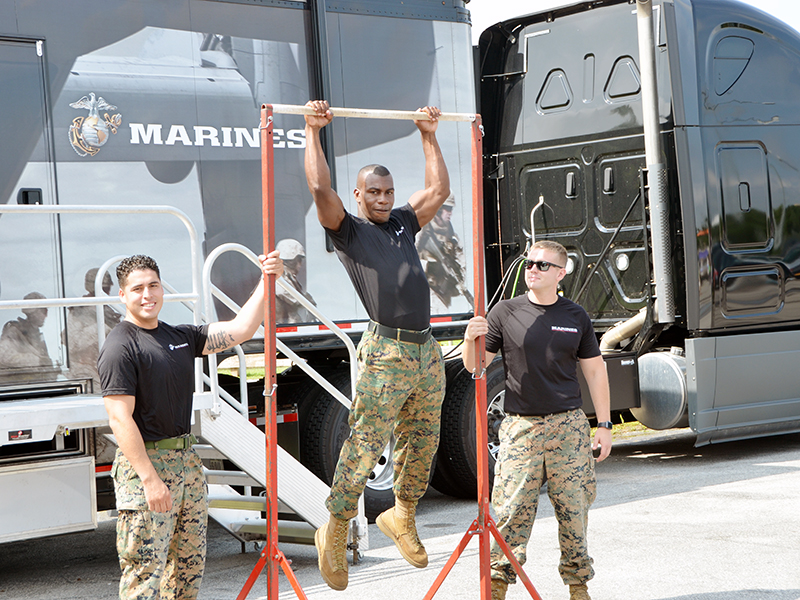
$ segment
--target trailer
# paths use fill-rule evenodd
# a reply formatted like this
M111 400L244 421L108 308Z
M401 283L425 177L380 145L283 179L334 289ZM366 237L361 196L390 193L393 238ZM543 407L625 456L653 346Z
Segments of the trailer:
M262 249L259 108L264 103L299 105L316 96L342 107L406 110L433 103L447 112L482 113L484 126L485 255L487 292L492 301L524 292L520 263L533 239L559 240L570 252L562 293L586 307L599 334L611 381L613 420L634 418L654 429L689 426L700 444L800 430L798 302L796 298L800 221L795 219L800 157L791 142L800 123L795 103L800 36L782 23L732 0L663 0L645 20L629 0L595 0L502 22L483 32L478 49L472 49L468 10L461 0L433 3L422 0L184 0L166 3L143 0L18 0L0 4L0 82L4 139L0 173L0 542L94 528L98 511L114 508L109 473L114 448L93 367L102 338L121 317L112 269L121 256L144 252L157 259L170 295L163 319L178 323L226 318L245 300L259 276L251 257ZM276 237L288 271L278 287L278 347L287 367L278 377L279 494L282 540L307 543L327 517L323 503L344 438L354 375L350 353L368 320L315 215L303 172L303 117L275 115ZM214 358L197 368L195 419L211 493L211 513L241 541L263 538L264 382L218 373ZM438 341L459 340L472 310L470 129L467 124L442 123L437 134L451 175L453 197L417 244L431 287L432 327ZM323 141L339 194L355 213L350 193L359 166L378 161L391 169L400 198L422 187L423 160L415 127L409 123L335 120ZM446 362L447 385L439 451L430 483L443 493L474 498L477 478L474 383L455 355ZM393 503L391 444L367 483L364 513L371 519ZM489 451L491 469L503 410L504 371L498 359L487 367ZM240 363L264 350L258 336L241 350ZM353 532L365 548L364 521Z
M469 18L461 0L434 5L424 1L286 1L188 0L166 3L132 0L62 2L37 0L0 4L0 96L4 136L0 174L0 500L0 542L95 527L97 511L115 506L109 472L115 446L107 431L95 366L99 343L123 315L115 299L114 267L121 256L146 252L158 261L173 301L165 307L163 319L170 322L225 319L246 299L260 275L240 249L216 253L234 243L256 254L262 250L259 108L263 103L300 104L320 96L338 106L412 109L431 104L450 112L475 113L475 92ZM277 397L283 458L282 508L287 517L283 539L306 541L326 517L323 502L347 428L347 410L353 379L348 349L366 327L368 318L315 216L303 169L304 119L296 115L276 115L274 127L277 244L288 267L278 288L279 334L283 356L295 358L282 374ZM212 489L212 509L242 541L259 536L264 470L263 383L224 375L198 382L196 426ZM431 283L435 333L441 339L458 337L471 310L471 177L469 124L442 125L438 134L451 174L453 198L419 245ZM326 129L325 147L340 194L353 212L356 171L364 164L382 162L392 170L399 196L423 188L424 160L413 122L370 123L342 121ZM371 519L393 503L391 452L387 452L373 474L365 497L366 513ZM243 348L248 355L264 351L257 338ZM205 394L213 386L229 399L209 401ZM37 502L18 503L20 489L30 490ZM325 377L322 386L303 369L309 365ZM62 498L54 492L68 482L74 492ZM347 333L346 342L332 333L332 322ZM245 504L249 512L224 513ZM250 497L245 503L234 499L237 492ZM203 259L210 273L203 283Z

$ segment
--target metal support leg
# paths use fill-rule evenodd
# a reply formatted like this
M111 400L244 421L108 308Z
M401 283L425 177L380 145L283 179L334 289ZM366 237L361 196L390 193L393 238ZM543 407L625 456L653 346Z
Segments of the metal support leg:
M481 600L491 600L491 568L490 551L491 535L495 537L534 600L542 600L497 529L489 511L490 505L488 467L488 439L486 415L487 410L485 355L485 341L483 337L476 339L476 371L481 377L474 377L476 398L476 444L478 475L478 518L473 522L423 600L431 600L473 536L479 537L480 584ZM478 114L473 124L472 166L473 188L473 247L475 316L485 316L484 269L482 159L482 131L481 119Z

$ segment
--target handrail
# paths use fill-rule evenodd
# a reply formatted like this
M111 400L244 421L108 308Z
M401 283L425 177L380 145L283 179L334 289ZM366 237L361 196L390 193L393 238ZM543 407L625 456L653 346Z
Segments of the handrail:
M234 312L238 312L241 307L210 282L210 275L214 264L222 253L235 251L243 255L255 264L260 266L257 256L248 248L238 243L226 243L215 248L208 256L203 267L203 279L205 294L205 303L209 316L213 310L213 296ZM338 337L342 340L346 347L350 358L351 392L354 399L357 374L356 348L349 336L331 320L320 312L318 308L311 303L294 288L279 278L276 282L290 295L316 317ZM300 357L279 340L277 340L277 348L304 371L316 382L348 409L352 402L308 364L306 360ZM246 370L240 357L239 365L240 381L240 398L239 405L232 405L241 413L247 417ZM211 390L215 403L220 399L216 357L212 354L209 358L209 372L214 374L211 379ZM256 330L263 333L263 325ZM241 376L244 370L246 376ZM218 410L217 404L214 410Z
M96 274L93 288L95 297L101 297L100 293L102 290L102 283L105 274L111 265L116 263L124 259L126 255L117 255L105 261L98 269ZM104 306L97 305L96 310L96 317L98 348L102 348L105 340L105 323Z
M192 280L192 292L188 294L179 294L165 295L164 302L188 301L193 303L193 321L195 325L201 324L200 285L201 261L197 230L186 213L174 207L163 205L122 205L112 206L90 205L0 205L0 215L5 214L131 214L135 215L154 214L168 214L176 217L185 225L190 238L190 245ZM78 298L45 299L10 301L0 301L0 310L22 308L92 306L119 303L118 299L111 300L100 297L91 298L82 297ZM195 393L203 392L202 369L202 359L195 359Z
M540 194L537 204L532 208L530 215L530 232L525 230L524 226L522 226L522 231L525 236L530 238L530 246L526 248L525 255L527 252L536 242L535 237L535 230L534 217L536 212L544 203L544 198L542 194Z
M260 268L257 256L248 248L240 244L226 243L215 248L207 257L204 263L202 273L203 288L205 296L204 300L208 321L211 322L215 315L212 292L211 271L218 257L226 251L236 251L243 255ZM219 414L219 407L220 391L217 370L217 357L215 353L210 353L208 357L210 385L213 401L212 411ZM246 377L243 382L240 376L240 398L237 406L232 404L243 416L248 417L248 409L246 387ZM231 310L237 313L241 306ZM240 375L242 371L240 362Z
M298 355L278 338L276 342L278 350L304 371L315 381L349 410L351 401L307 363L307 361ZM351 360L351 392L355 398L355 383L357 376L357 362L355 356L355 347L350 339L335 323L332 332L344 340ZM214 297L218 299L229 308L234 311L239 310L239 306L215 286L212 286ZM244 380L246 376L242 376L243 362L240 356L240 379ZM260 325L256 333L263 333L264 327ZM290 288L289 293L299 294L294 288ZM281 285L286 286L284 282L277 280ZM343 337L347 337L346 342Z

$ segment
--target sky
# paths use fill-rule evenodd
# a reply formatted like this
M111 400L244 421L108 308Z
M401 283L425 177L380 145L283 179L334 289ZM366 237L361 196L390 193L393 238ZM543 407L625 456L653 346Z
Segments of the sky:
M471 0L467 5L472 17L473 44L477 44L481 32L488 27L503 20L525 14L535 13L545 9L577 3L580 0ZM800 31L800 1L794 0L742 0L747 4L751 5L775 16Z

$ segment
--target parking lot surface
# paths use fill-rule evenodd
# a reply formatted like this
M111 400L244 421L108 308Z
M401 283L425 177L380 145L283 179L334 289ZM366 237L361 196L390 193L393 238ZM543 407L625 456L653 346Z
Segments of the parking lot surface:
M597 574L588 587L594 600L800 600L800 434L695 448L689 431L669 431L616 440L611 458L598 465L598 496L589 517L589 546ZM431 490L421 502L418 511L418 529L431 558L427 569L415 569L405 562L388 539L374 525L370 525L370 547L359 564L351 567L348 590L336 593L325 585L317 570L315 548L307 546L282 545L308 598L410 600L423 598L478 512L476 503L444 496ZM94 532L0 545L0 600L23 599L116 599L119 573L114 544L114 519L105 519ZM201 600L236 598L259 557L252 543L242 555L240 544L213 522L209 529L209 552ZM568 592L558 576L557 526L550 502L543 497L528 550L527 573L543 600L567 600ZM434 598L446 599L480 598L477 538L472 540ZM263 575L250 592L249 599L266 599L266 584ZM280 600L296 598L284 575L280 577ZM508 600L530 598L520 583L509 588Z

